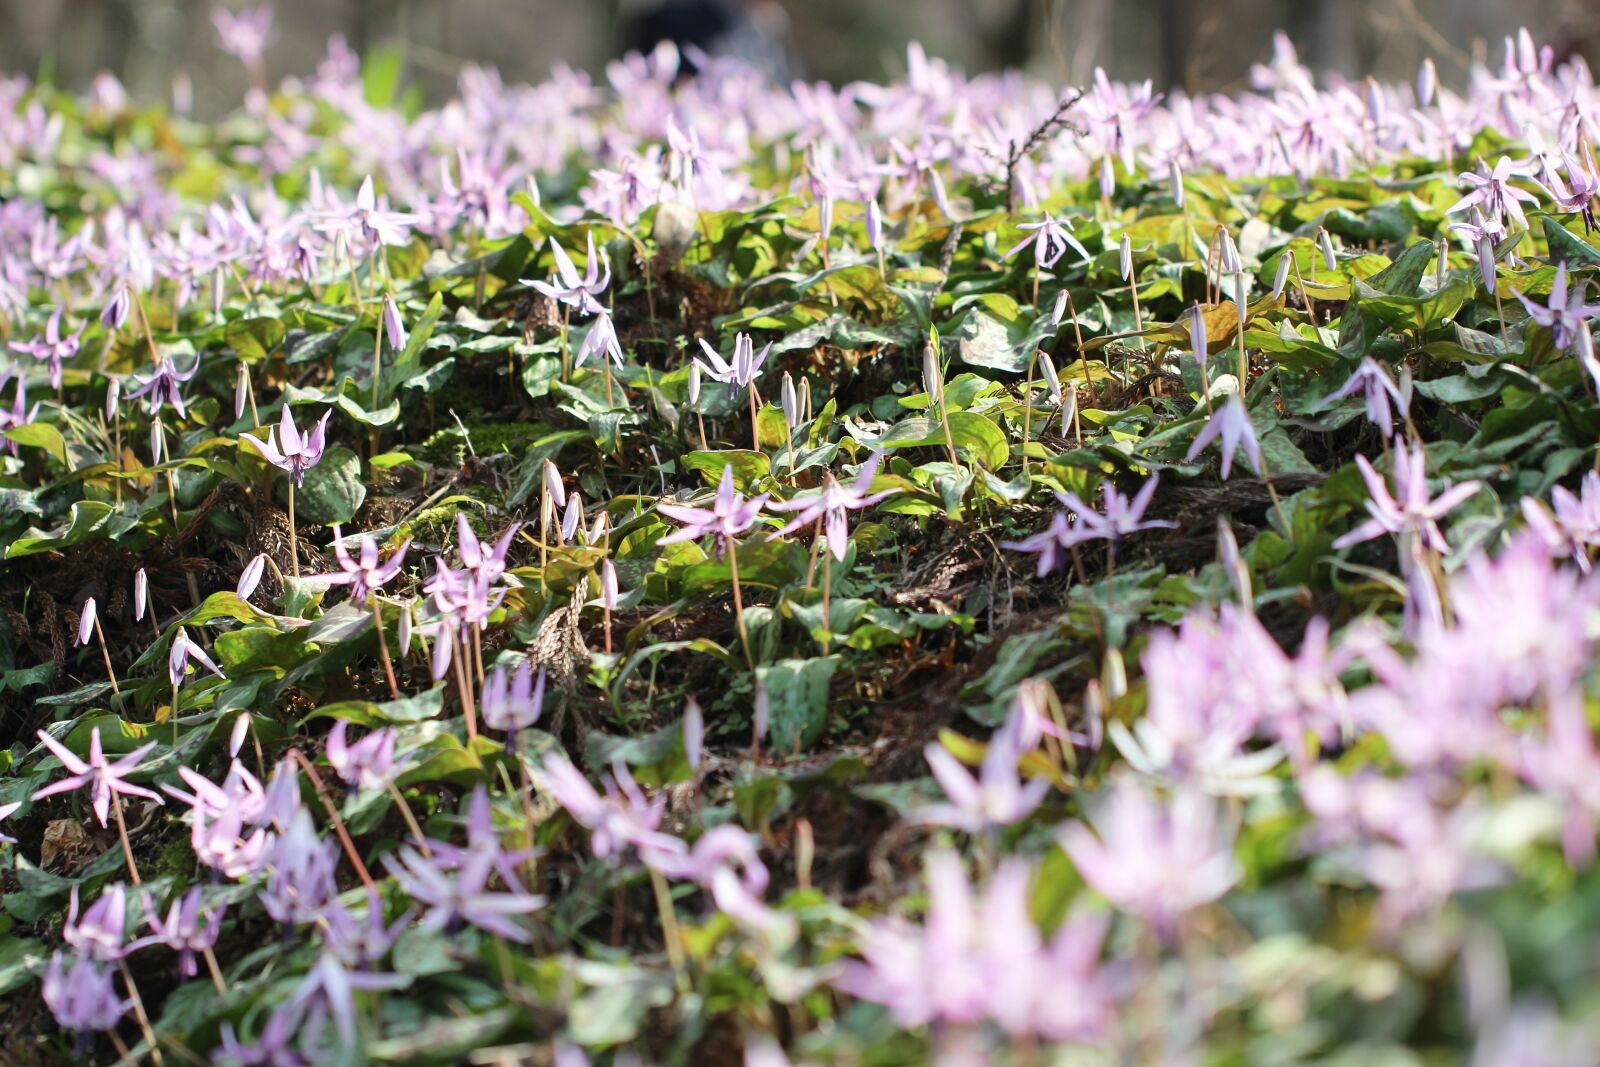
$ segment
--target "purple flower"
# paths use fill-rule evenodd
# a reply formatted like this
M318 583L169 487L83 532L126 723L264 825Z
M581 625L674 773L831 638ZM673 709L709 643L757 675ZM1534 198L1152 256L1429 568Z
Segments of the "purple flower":
M396 730L387 727L375 730L354 744L347 744L347 722L341 719L329 733L325 747L326 756L329 764L346 784L364 790L384 790L405 767L410 758L403 757L397 761L394 753L398 737Z
M1487 219L1492 233L1496 238L1505 234L1507 218L1523 229L1527 229L1527 221L1521 206L1523 202L1537 205L1538 199L1535 195L1510 184L1512 177L1523 176L1521 168L1515 167L1509 157L1501 156L1491 171L1481 163L1479 171L1460 174L1460 180L1470 186L1472 190L1446 210L1448 215L1471 208L1481 211Z
M390 924L385 924L383 899L376 888L369 887L367 893L367 907L364 917L359 918L337 901L330 905L325 915L324 937L328 947L347 968L370 969L387 956L416 913L410 908Z
M180 627L172 642L169 654L169 680L173 686L181 685L186 673L187 662L193 660L219 677L225 677L223 673L202 648L190 639L184 629Z
M1062 832L1060 842L1087 883L1119 909L1148 920L1164 930L1185 913L1220 898L1239 879L1240 869L1232 854L1232 831L1220 824L1216 801L1193 791L1180 791L1169 800L1159 799L1129 776L1119 777L1091 819L1099 835L1080 822Z
M358 191L354 205L349 207L340 206L318 213L320 229L335 233L345 232L371 250L382 246L402 246L410 240L410 228L423 221L422 217L412 213L389 210L376 195L373 180L369 174L363 181Z
M159 411L163 404L170 404L181 418L186 418L186 409L181 393L181 386L191 380L197 372L200 364L200 355L196 353L194 361L187 370L180 370L175 360L166 358L158 358L154 371L148 376L134 374L139 387L126 395L131 399L145 396L147 411L153 415Z
M1039 267L1047 270L1053 268L1070 246L1085 260L1092 258L1087 250L1073 235L1070 220L1058 219L1046 212L1039 222L1020 224L1018 228L1031 233L1003 255L1002 260L1008 260L1026 247L1032 245L1034 258Z
M1581 497L1559 485L1552 490L1553 516L1536 498L1524 497L1521 506L1527 524L1554 552L1570 554L1579 569L1586 573L1590 570L1591 564L1588 548L1600 543L1600 472L1588 471L1580 487Z
M108 761L103 753L98 725L91 730L89 757L87 763L42 730L37 732L38 739L61 761L69 775L33 793L29 800L33 801L87 786L91 794L91 806L101 826L105 828L113 794L144 797L160 804L165 803L159 794L126 781L126 776L134 772L145 755L156 747L156 742L147 743L115 761Z
M444 930L460 922L470 923L498 936L522 943L531 942L531 935L510 917L538 910L546 902L542 896L520 892L494 892L485 888L495 865L495 857L485 852L470 852L460 868L442 866L438 859L426 857L407 844L398 849L398 862L392 854L383 856L384 865L408 895L427 909L419 924L422 929Z
M238 813L244 822L253 824L262 821L266 807L265 793L259 780L235 757L221 786L188 767L180 767L177 772L194 793L188 793L172 785L162 786L166 792L196 811L213 819L229 812Z
M78 886L73 884L69 899L69 908L62 934L64 941L79 953L102 962L117 962L136 946L125 946L126 916L126 895L123 883L116 883L105 888L93 904L79 917L79 903Z
M1381 430L1386 439L1393 435L1394 408L1404 417L1408 414L1409 398L1393 381L1385 369L1369 356L1362 359L1356 370L1341 388L1321 401L1317 407L1326 407L1337 401L1358 393L1365 397L1367 419Z
M404 987L410 979L397 975L349 971L331 950L325 949L288 1002L303 1012L310 1006L318 1006L331 1016L344 1048L351 1049L358 1046L357 1016L354 995L356 991L389 990Z
M574 356L574 366L582 366L591 355L609 358L616 367L621 368L624 364L624 354L611 315L601 308L596 314Z
M1520 293L1515 294L1527 311L1530 318L1551 331L1552 339L1558 350L1565 351L1573 345L1578 331L1587 329L1585 322L1600 310L1600 304L1584 304L1584 287L1570 294L1570 299L1566 262L1558 263L1548 306L1542 306L1534 303Z
M491 583L498 581L506 569L506 558L509 546L521 524L515 522L503 532L487 552L475 533L464 512L458 512L457 519L458 538L457 549L463 566L482 582ZM557 477L556 484L561 485Z
M0 805L0 821L4 821L22 807L22 801ZM0 831L0 844L17 844L17 839L7 835L2 831Z
M535 682L533 675L531 660L525 658L513 675L509 676L503 666L495 668L484 683L479 707L484 721L490 728L510 733L533 726L540 718L544 699L546 679L545 669L540 668Z
M867 508L898 492L898 487L871 494L870 489L883 456L882 450L874 452L861 467L853 484L848 488L840 484L831 471L827 473L822 490L817 494L784 501L772 501L767 505L772 511L796 513L788 524L772 535L772 540L823 520L829 551L842 563L848 549L848 512Z
M57 951L52 957L41 984L42 997L61 1029L77 1032L112 1030L117 1025L128 1005L117 996L111 969L87 956L70 957Z
M11 430L33 423L36 418L39 406L37 401L31 409L27 406L25 380L21 373L12 368L7 368L0 372L0 390L13 375L16 380L16 389L12 405L9 411L0 408L0 436ZM14 456L19 455L19 444L11 440L5 440L0 446Z
M351 600L364 605L370 594L375 593L400 573L410 544L409 539L392 553L388 559L379 563L379 545L372 538L363 536L359 540L357 558L351 558L339 525L335 523L333 546L341 571L312 576L333 585L350 585Z
M275 921L287 926L316 922L337 895L336 872L339 853L337 846L318 837L308 812L302 810L296 813L286 832L272 844L266 858L268 878L257 896L267 912Z
M1002 547L1010 550L1040 554L1038 574L1043 577L1062 563L1061 553L1077 544L1099 539L1108 540L1114 545L1129 534L1147 529L1176 528L1177 523L1165 520L1145 520L1143 516L1159 484L1159 476L1153 475L1131 499L1123 496L1109 481L1103 485L1104 511L1097 511L1070 492L1056 492L1057 498L1069 511L1056 513L1046 529L1019 541L1002 541Z
M768 494L747 498L735 491L733 467L726 464L712 505L710 509L678 504L657 503L657 511L674 521L682 524L683 528L658 540L658 546L695 540L708 535L716 537L715 553L718 560L722 559L730 542L755 524L768 498Z
M550 238L550 246L560 281L560 285L534 280L523 280L523 284L528 285L556 302L567 305L580 314L604 314L604 308L596 298L608 287L611 275L609 261L602 252L597 255L592 228L587 232L587 255L585 272L581 277L567 253L554 238Z
M475 788L469 801L466 826L467 844L465 848L436 840L428 841L437 866L444 871L460 870L480 858L488 857L491 866L509 890L517 894L526 894L516 869L541 854L538 848L508 851L503 848L500 834L494 823L494 815L487 791L481 784Z
M1192 461L1212 442L1220 439L1221 462L1220 475L1225 481L1229 476L1236 452L1241 446L1259 477L1263 472L1263 461L1260 446L1248 412L1242 399L1236 393L1211 415L1205 426L1195 438L1186 456L1186 461Z
M274 19L274 12L271 4L264 4L235 14L219 7L212 11L212 21L221 50L233 56L252 69L260 68Z
M621 760L614 763L612 773L604 778L606 792L603 797L564 756L554 755L543 761L542 770L545 786L574 820L591 831L591 848L599 859L612 859L631 847L647 853L656 852L680 853L685 848L681 839L658 831L665 807L665 797L659 797L653 802L646 799Z
M302 436L293 419L289 404L284 403L275 441L269 430L269 440L264 442L249 434L242 435L243 442L247 443L272 465L289 472L295 487L302 486L306 472L320 461L325 449L325 430L331 412L325 412L309 433Z
M61 335L61 308L55 308L47 321L43 337L32 341L24 342L9 342L12 349L48 363L51 386L57 390L61 388L63 363L74 358L79 351L82 327L67 337Z
M1392 470L1396 491L1392 496L1383 479L1364 456L1357 455L1356 463L1370 493L1366 508L1372 517L1333 542L1333 547L1338 550L1388 533L1405 538L1419 538L1426 547L1443 553L1449 549L1437 522L1481 487L1476 480L1446 488L1437 498L1429 498L1426 473L1426 455L1420 443L1413 449L1398 447L1394 450Z
M938 850L928 859L928 913L921 927L896 918L874 920L860 939L861 960L849 960L835 985L846 993L887 1007L898 1026L951 1025L962 1029L989 1020L1013 1037L1089 1043L1104 1041L1115 1017L1115 991L1100 970L1099 961L1108 924L1102 915L1070 914L1046 943L1031 919L1029 903L1032 872L1027 862L1012 858L1002 863L980 898L975 894L955 853Z
M148 896L143 902L152 934L132 943L130 950L161 943L179 954L179 970L184 978L194 977L198 971L196 956L213 947L218 939L225 910L222 905L203 910L204 890L195 885L181 899L173 901L164 921Z
M909 815L913 821L956 828L975 834L997 827L1009 826L1024 819L1036 809L1050 789L1049 779L1041 777L1025 782L1018 776L1018 763L1023 754L1020 720L1012 719L993 735L987 747L979 774L975 777L939 742L930 742L925 749L925 756L935 777L944 791L949 802L920 808Z
M749 335L742 332L736 335L732 360L727 362L703 337L698 340L709 362L703 364L697 356L694 362L700 366L704 375L716 381L728 384L732 394L742 387L749 388L759 375L771 348L770 341L758 354L754 352L753 341Z

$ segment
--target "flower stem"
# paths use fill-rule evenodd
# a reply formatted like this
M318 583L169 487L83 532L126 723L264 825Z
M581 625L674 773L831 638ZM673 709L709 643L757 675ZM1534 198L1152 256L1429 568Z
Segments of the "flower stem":
M295 510L295 484L292 475L288 487L288 519L291 554L291 567L293 575L298 579L300 575L297 546L297 540Z
M368 597L368 605L372 613L376 630L377 640L392 699L397 701L400 697L392 660L387 645L382 615L376 593L369 590Z
M409 830L415 838L423 855L431 858L431 852L427 844L427 839L406 799L395 783L391 781L387 785L387 790L395 801Z
M680 932L666 879L655 868L650 867L650 877L661 921L666 949L680 992L688 993L689 985Z
M93 624L102 655L108 678L111 684L114 694L120 695L120 689L112 667L107 646L97 614L92 623Z
M748 666L753 670L754 664L743 613L742 594L737 562L737 544L730 538L727 545L727 554L729 562L737 628Z
M158 1065L165 1062L139 992L126 962L123 960L118 963L130 1000L136 1020L147 1044L153 1061Z
M213 984L219 996L225 996L227 992L227 986L221 973L218 961L212 948L207 947L203 953Z
M134 886L138 886L142 884L136 863L131 848L119 795L113 791L111 799L114 816L118 827L119 837L126 861L129 869L130 879Z
M376 892L376 885L354 844L315 767L307 757L297 748L290 748L289 757L297 762L308 775L319 798L331 821L345 853L363 884L370 891Z

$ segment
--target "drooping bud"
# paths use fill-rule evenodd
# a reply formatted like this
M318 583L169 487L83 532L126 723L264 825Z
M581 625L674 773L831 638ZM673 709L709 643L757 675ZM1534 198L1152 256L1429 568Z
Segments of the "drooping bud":
M1417 76L1416 85L1417 100L1420 107L1427 107L1431 105L1437 90L1438 84L1437 69L1431 57L1424 59Z
M1285 250L1280 257L1274 280L1272 292L1274 300L1280 299L1284 292L1293 260L1291 251Z
M551 459L545 459L542 464L543 485L555 508L564 508L566 504L566 494L560 470Z
M686 704L683 725L684 748L687 759L692 770L698 771L702 757L705 725L703 713L698 701L691 695Z
M239 599L247 601L257 588L263 576L267 556L263 553L255 556L243 570L236 589L236 593Z
M791 431L800 423L800 413L799 402L791 375L786 371L783 375L781 387L781 403L787 425Z
M84 602L80 617L76 643L79 646L87 645L93 632L97 614L97 606L95 598L90 596Z
M394 351L399 352L407 346L408 340L407 332L401 318L399 309L393 295L385 293L383 315L384 327L390 346Z

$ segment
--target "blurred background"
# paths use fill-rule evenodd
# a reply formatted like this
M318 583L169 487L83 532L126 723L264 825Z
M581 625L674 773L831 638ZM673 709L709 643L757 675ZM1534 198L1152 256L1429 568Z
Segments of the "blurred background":
M1016 66L1061 83L1083 81L1101 64L1117 79L1154 79L1158 88L1233 89L1246 85L1250 65L1270 57L1272 31L1285 29L1313 69L1411 79L1422 56L1433 54L1446 83L1460 82L1473 58L1499 60L1501 38L1523 24L1559 55L1600 55L1600 0L277 0L275 27L265 61L270 78L312 71L329 36L341 33L357 49L404 40L411 74L435 99L448 92L462 63L491 63L513 80L539 80L557 62L596 73L627 48L663 35L706 42L756 58L778 73L842 82L904 73L906 42L914 40L969 72ZM180 69L193 79L197 112L215 114L237 103L246 78L238 63L218 51L210 13L219 0L0 0L0 69L10 72L52 71L57 84L82 88L99 70L111 70L139 100L162 98ZM235 11L254 3L221 0Z

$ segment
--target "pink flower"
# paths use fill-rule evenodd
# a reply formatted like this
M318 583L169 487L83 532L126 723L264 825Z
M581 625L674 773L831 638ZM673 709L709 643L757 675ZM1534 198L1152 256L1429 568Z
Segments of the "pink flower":
M90 790L92 808L101 826L106 826L111 802L114 794L144 797L160 804L165 803L160 795L146 788L129 783L124 779L135 770L145 755L156 747L156 742L150 742L114 761L108 761L103 752L99 730L98 725L91 730L89 758L86 762L42 730L36 732L39 739L62 763L69 775L33 793L30 799L34 801L87 786Z
M242 442L247 443L271 464L290 473L295 488L302 486L306 472L320 461L325 449L325 429L331 412L325 412L309 433L302 436L293 419L289 405L285 402L274 441L269 430L269 440L264 442L249 434L242 435Z
M656 544L663 545L695 540L708 535L716 537L716 556L720 560L725 554L729 542L755 525L769 494L746 498L735 491L733 467L726 464L712 505L709 509L677 504L658 503L657 511L685 527L662 538Z

